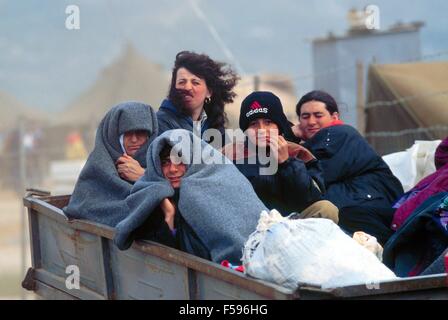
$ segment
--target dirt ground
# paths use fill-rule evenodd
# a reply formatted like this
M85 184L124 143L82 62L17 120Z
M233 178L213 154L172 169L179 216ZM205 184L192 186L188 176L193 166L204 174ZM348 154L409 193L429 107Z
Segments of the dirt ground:
M31 260L30 256L27 220L21 198L13 192L0 189L0 299L35 299L34 295L21 288L21 282L27 269L31 266ZM24 216L26 241L25 242L25 261L22 261L22 218Z

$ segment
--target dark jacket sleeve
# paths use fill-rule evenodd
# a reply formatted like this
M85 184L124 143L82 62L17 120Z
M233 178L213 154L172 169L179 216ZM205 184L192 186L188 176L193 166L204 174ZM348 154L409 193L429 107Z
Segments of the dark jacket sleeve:
M317 160L313 160L306 164L301 160L293 158L290 158L279 166L277 175L278 177L278 188L281 188L284 199L288 204L290 206L298 208L301 210L315 202L322 199L322 195L325 191L325 189L321 169Z
M345 125L325 128L320 131L309 141L305 145L319 160L323 173L326 189L324 198L332 202L339 208L369 204L369 206L388 207L402 194L403 190L399 181L392 173L389 167L360 134L352 127Z
M143 225L139 227L135 232L135 239L141 239L153 241L175 248L176 248L176 239L171 230L163 218L163 215L160 209L156 209Z
M172 129L176 129L176 126L171 122L169 118L165 112L159 111L158 113L157 111L158 129L158 135L160 135L164 132Z
M167 225L165 221L161 221L159 225L151 231L150 231L148 235L149 239L148 240L154 241L171 247L176 248L177 247L176 243L176 239L168 225Z

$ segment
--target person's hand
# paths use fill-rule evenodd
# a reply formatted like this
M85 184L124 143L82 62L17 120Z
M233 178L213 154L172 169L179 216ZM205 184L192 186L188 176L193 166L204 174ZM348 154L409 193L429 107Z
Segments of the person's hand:
M225 156L231 160L235 160L236 148L235 144L234 143L230 143L228 144L223 146L220 150L221 153Z
M291 127L293 134L298 138L303 139L303 133L301 129L300 128L299 124L295 124L295 125Z
M244 142L238 142L234 143L230 143L221 148L221 153L228 158L233 161L236 161L253 155L245 146Z
M289 142L288 144L289 150L289 154L291 157L295 157L301 160L306 163L317 158L306 148L300 145L295 143Z
M119 158L116 162L116 166L119 176L123 179L133 182L137 181L138 179L144 175L144 169L140 166L139 162L134 159L130 156L126 154L125 154Z
M170 199L166 198L161 202L160 207L163 212L165 217L165 221L171 230L175 229L174 228L174 220L176 209L176 208L174 204Z
M269 145L272 153L277 160L279 164L283 163L284 162L289 158L288 147L288 143L283 136L278 135L277 138L272 138L272 136L269 140Z

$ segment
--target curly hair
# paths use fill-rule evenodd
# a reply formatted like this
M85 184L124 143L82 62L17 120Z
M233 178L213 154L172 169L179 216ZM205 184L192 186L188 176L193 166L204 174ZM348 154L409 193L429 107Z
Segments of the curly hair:
M176 89L176 78L178 69L183 67L198 77L205 80L205 82L212 95L209 103L204 104L204 109L210 122L210 128L223 129L228 120L224 108L225 104L232 103L236 95L233 89L239 79L238 75L226 64L221 62L217 62L211 59L208 55L195 53L188 51L181 51L176 56L175 63L172 72L171 84L169 89L168 98L176 107L185 113L185 109L182 97L182 90Z

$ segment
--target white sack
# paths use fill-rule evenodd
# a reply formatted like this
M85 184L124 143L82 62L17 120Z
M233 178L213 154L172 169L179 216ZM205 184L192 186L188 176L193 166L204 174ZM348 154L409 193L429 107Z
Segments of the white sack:
M358 284L371 284L386 280L396 279L395 274L379 261L377 257L346 234L331 220L314 218L293 220L282 217L275 209L270 212L262 211L257 229L249 238L245 245L242 259L246 274L263 280L272 282L291 289L296 289L298 284L302 283L329 288Z

